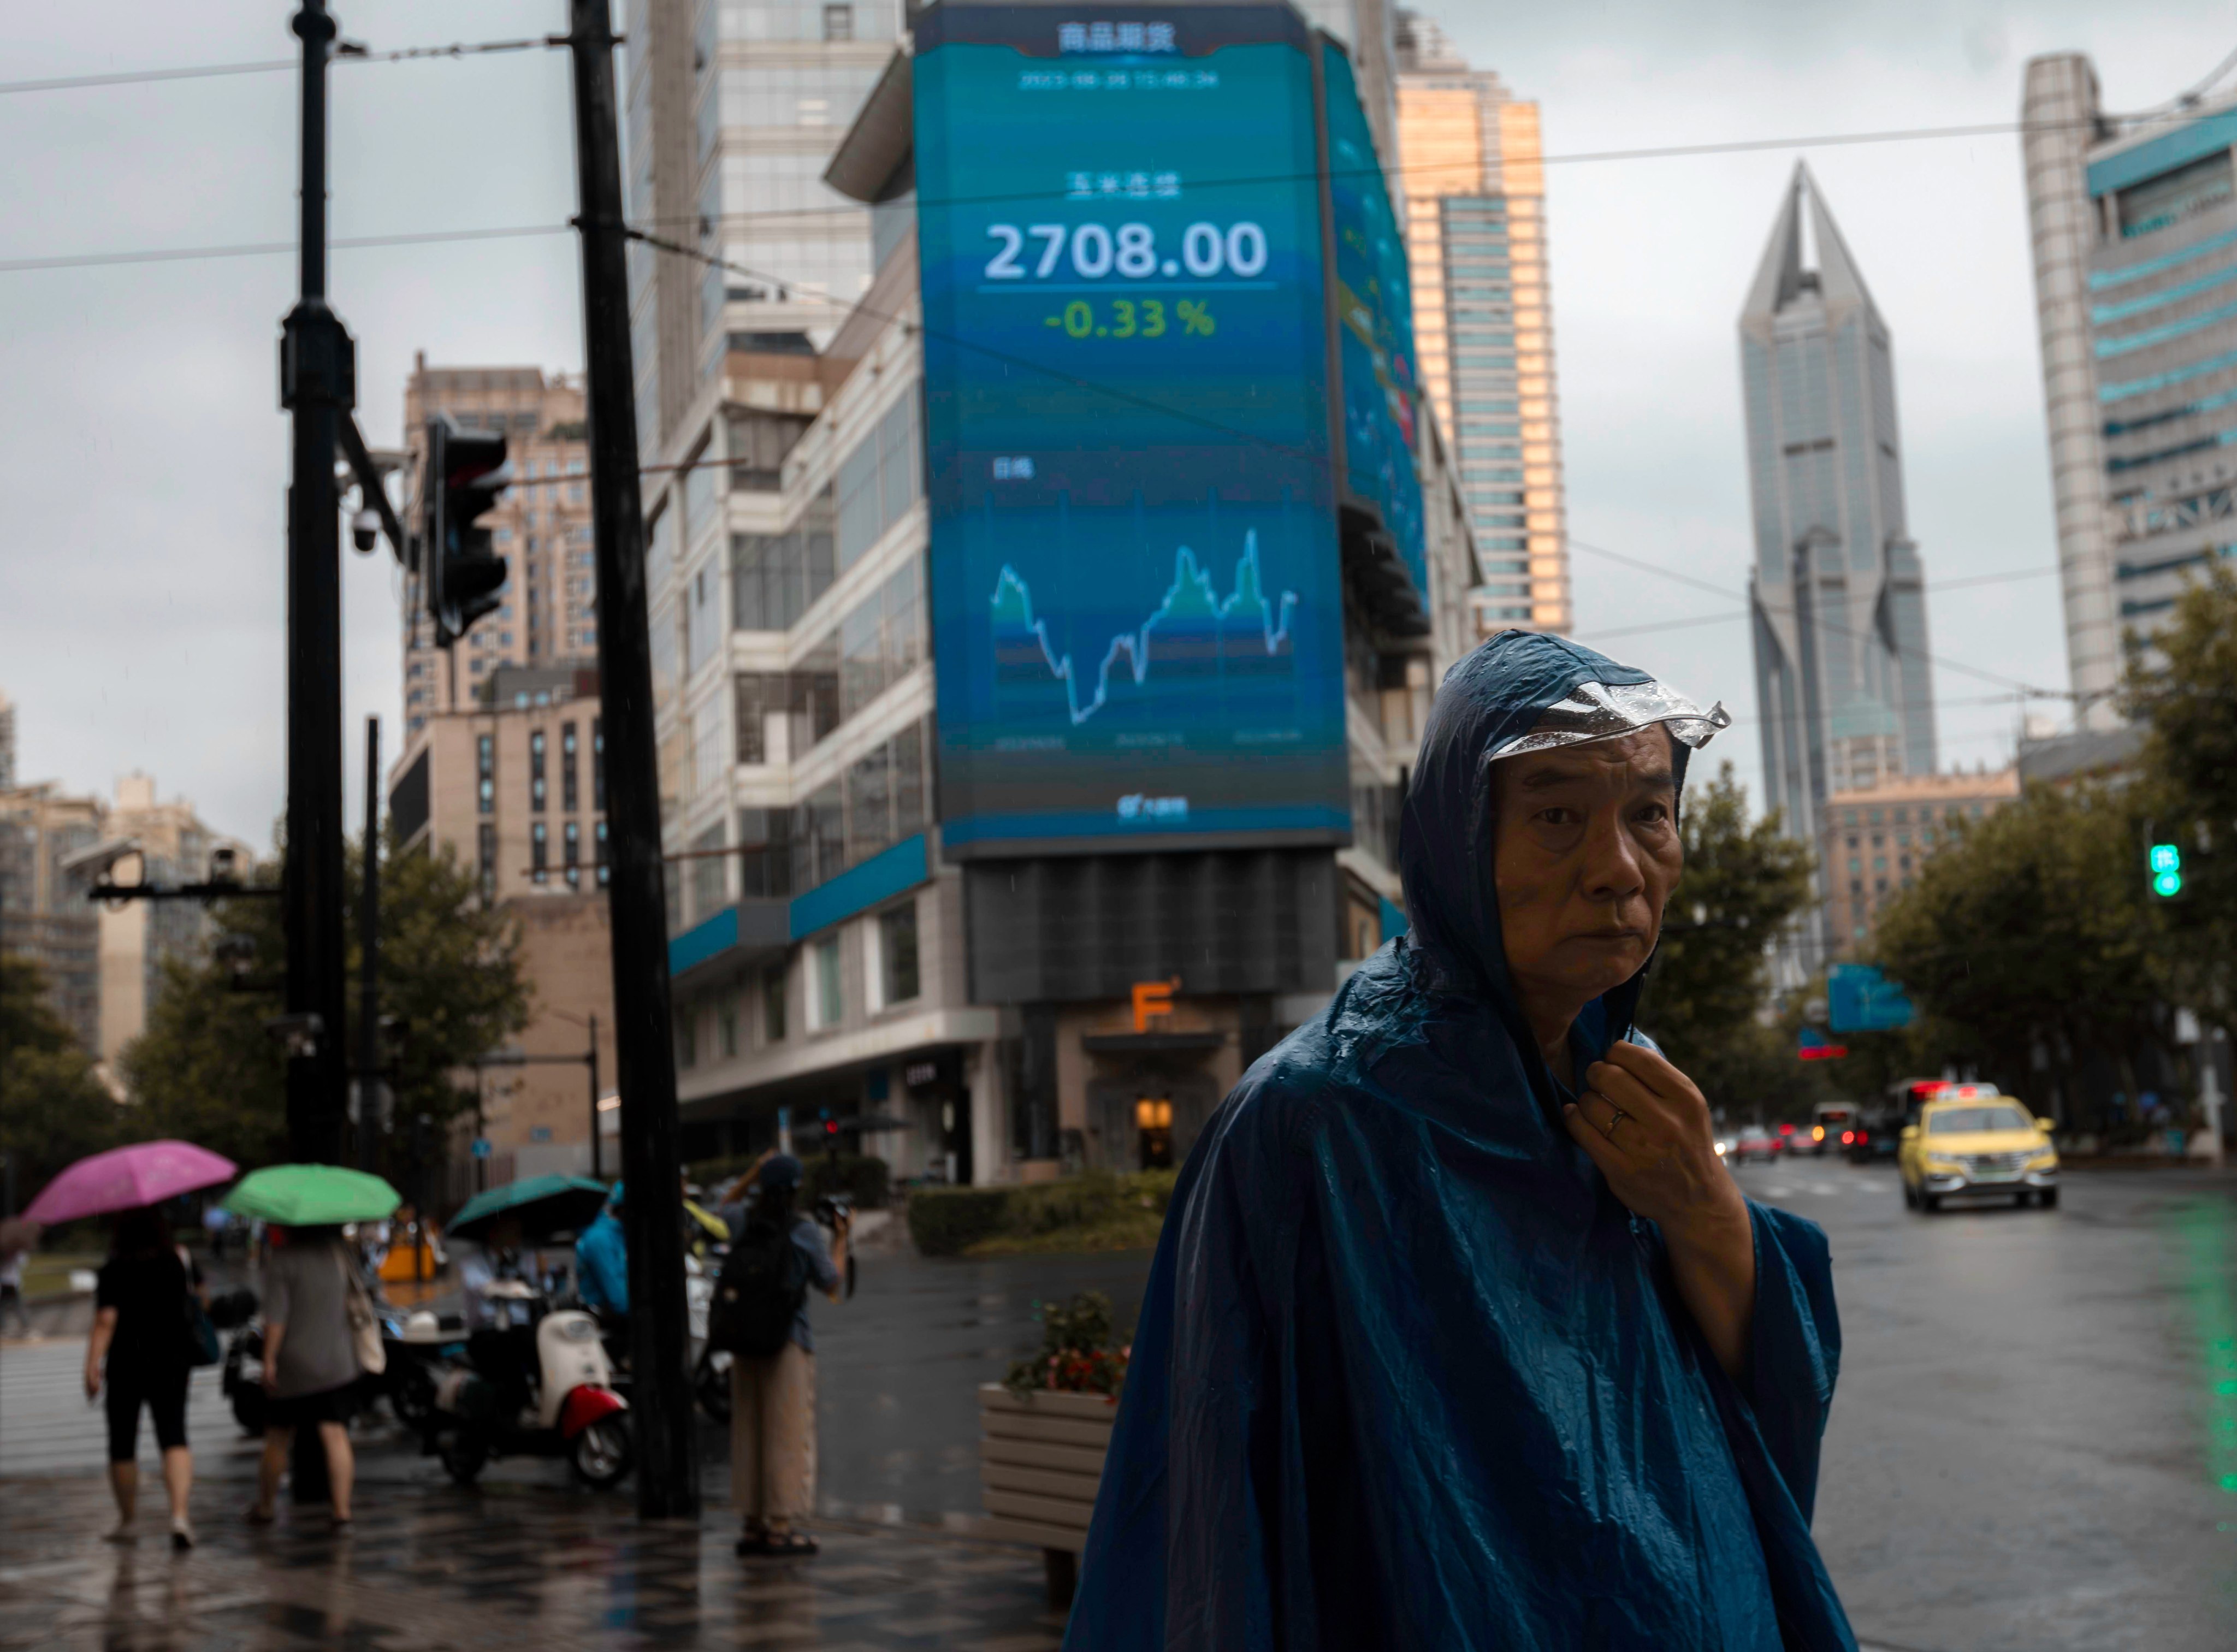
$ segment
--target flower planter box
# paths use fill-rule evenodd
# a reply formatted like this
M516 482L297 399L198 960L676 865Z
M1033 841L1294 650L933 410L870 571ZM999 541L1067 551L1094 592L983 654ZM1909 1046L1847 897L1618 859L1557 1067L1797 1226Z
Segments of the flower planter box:
M988 1534L1044 1549L1052 1604L1068 1604L1078 1556L1083 1549L1118 1405L1103 1395L1035 1391L1020 1398L999 1383L980 1384L982 1494Z

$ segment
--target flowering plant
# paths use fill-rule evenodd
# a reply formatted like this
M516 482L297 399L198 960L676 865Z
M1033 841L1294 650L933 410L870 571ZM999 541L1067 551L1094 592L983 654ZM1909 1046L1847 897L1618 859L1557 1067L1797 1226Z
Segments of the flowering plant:
M1004 1385L1020 1398L1034 1391L1103 1394L1115 1401L1123 1385L1131 1353L1131 1344L1114 1345L1112 1303L1101 1292L1086 1292L1061 1303L1036 1304L1036 1317L1043 1325L1043 1345L1035 1357L1012 1364Z

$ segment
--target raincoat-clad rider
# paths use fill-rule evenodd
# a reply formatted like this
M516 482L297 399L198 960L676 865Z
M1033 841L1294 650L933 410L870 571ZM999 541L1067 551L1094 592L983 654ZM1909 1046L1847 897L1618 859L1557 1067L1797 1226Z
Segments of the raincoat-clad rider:
M577 1291L587 1310L624 1321L630 1312L626 1239L618 1215L624 1206L624 1185L616 1183L604 1209L577 1241Z
M1323 1652L1434 1648L1442 1652L1853 1652L1854 1642L1808 1527L1840 1343L1825 1238L1812 1223L1746 1201L1715 1158L1706 1102L1633 1025L1666 901L1683 866L1676 811L1689 752L1730 720L1565 639L1505 632L1448 672L1434 705L1400 830L1408 933L1362 967L1324 1012L1257 1062L1208 1126L1181 1177L1153 1266L1066 1642L1067 1652Z

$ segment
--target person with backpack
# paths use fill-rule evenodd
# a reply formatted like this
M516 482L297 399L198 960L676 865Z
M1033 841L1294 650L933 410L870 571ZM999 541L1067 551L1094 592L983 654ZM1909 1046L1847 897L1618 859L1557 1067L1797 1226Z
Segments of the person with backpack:
M842 1213L828 1249L816 1220L796 1207L804 1168L797 1157L779 1153L760 1165L751 1216L732 1242L710 1305L709 1345L731 1353L731 1446L733 1499L742 1517L738 1555L806 1556L818 1552L815 1540L797 1526L813 1510L815 1472L815 1358L806 1303L811 1284L835 1301L841 1299L848 1225Z

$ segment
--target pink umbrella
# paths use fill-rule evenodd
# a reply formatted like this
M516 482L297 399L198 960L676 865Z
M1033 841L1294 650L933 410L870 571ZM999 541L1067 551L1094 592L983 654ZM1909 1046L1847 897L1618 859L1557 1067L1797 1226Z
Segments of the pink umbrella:
M134 1144L92 1155L70 1166L49 1182L23 1214L25 1219L49 1225L155 1203L177 1195L229 1181L237 1175L237 1166L225 1157L185 1142L166 1140Z

